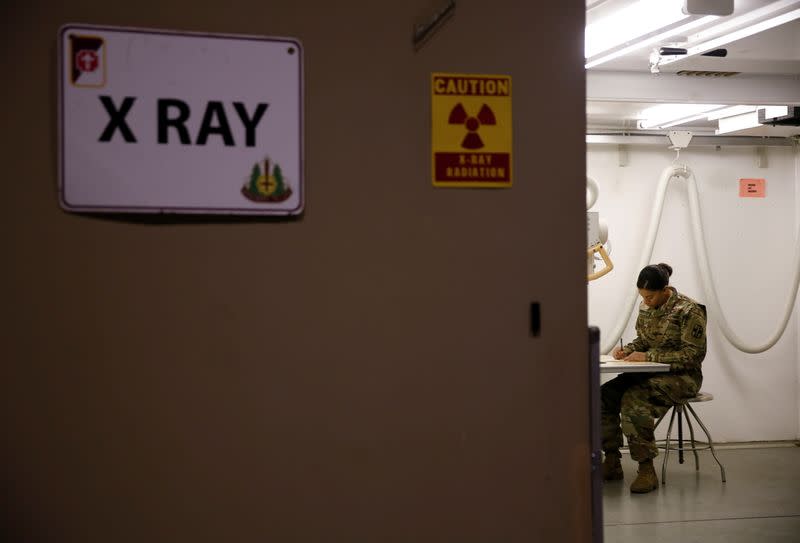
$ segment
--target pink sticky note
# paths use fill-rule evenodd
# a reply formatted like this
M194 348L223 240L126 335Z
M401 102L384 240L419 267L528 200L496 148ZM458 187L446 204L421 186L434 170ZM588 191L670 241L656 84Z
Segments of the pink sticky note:
M764 198L766 194L766 179L748 179L740 178L739 197L747 197Z

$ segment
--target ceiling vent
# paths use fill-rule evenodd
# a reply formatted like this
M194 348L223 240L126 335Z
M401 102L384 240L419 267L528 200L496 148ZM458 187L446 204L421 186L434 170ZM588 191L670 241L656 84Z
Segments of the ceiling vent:
M675 73L680 76L701 77L729 77L736 76L742 72L720 71L710 71L702 70L704 71L694 70L682 70Z

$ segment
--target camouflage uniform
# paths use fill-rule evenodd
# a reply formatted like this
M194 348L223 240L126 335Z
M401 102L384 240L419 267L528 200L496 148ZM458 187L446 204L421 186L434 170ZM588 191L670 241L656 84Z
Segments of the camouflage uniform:
M624 373L601 386L601 413L602 445L604 452L617 451L623 443L622 434L626 435L632 458L639 462L654 458L658 453L654 436L654 419L662 416L675 402L696 395L702 382L701 364L706 354L706 316L705 307L671 288L672 293L665 303L654 309L641 305L636 324L637 339L623 347L625 355L637 351L646 353L648 361L670 364L670 373Z

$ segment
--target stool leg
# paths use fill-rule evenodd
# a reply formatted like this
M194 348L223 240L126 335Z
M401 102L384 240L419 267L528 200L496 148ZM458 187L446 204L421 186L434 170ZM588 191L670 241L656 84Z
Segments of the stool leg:
M693 429L691 422L691 417L687 415L685 419L689 429L691 442L691 449L694 454L696 467L696 471L699 471L699 459L697 451Z
M666 412L660 416L657 420L654 425L654 430L657 429L657 428L664 418L666 414Z
M679 464L684 464L683 445L683 430L682 426L683 414L683 409L681 404L675 406L675 410L677 411L678 433L678 452Z
M713 445L713 440L710 434L705 426L699 418L693 408L687 403L686 404L690 411L693 416L705 433L708 439L709 443L709 447L715 460L719 465L721 470L722 482L726 482L725 470L723 466L719 460L715 452Z
M664 459L662 463L662 485L666 483L666 468L670 446L670 438L676 410L673 408L671 415L670 420L667 431L666 438L665 450L664 455Z

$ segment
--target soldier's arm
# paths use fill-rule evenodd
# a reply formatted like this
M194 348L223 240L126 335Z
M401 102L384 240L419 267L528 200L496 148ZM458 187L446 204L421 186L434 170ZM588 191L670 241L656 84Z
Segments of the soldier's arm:
M636 329L637 337L631 342L624 346L623 351L624 355L626 356L634 352L646 352L650 347L649 342L642 338L642 326L641 317L637 317Z
M645 340L638 336L634 340L623 347L623 351L626 356L634 352L646 352L650 347L649 343Z
M670 371L683 371L693 369L699 369L706 352L706 319L702 310L698 307L694 307L681 318L681 344L679 349L671 351L648 351L648 361L670 364Z

